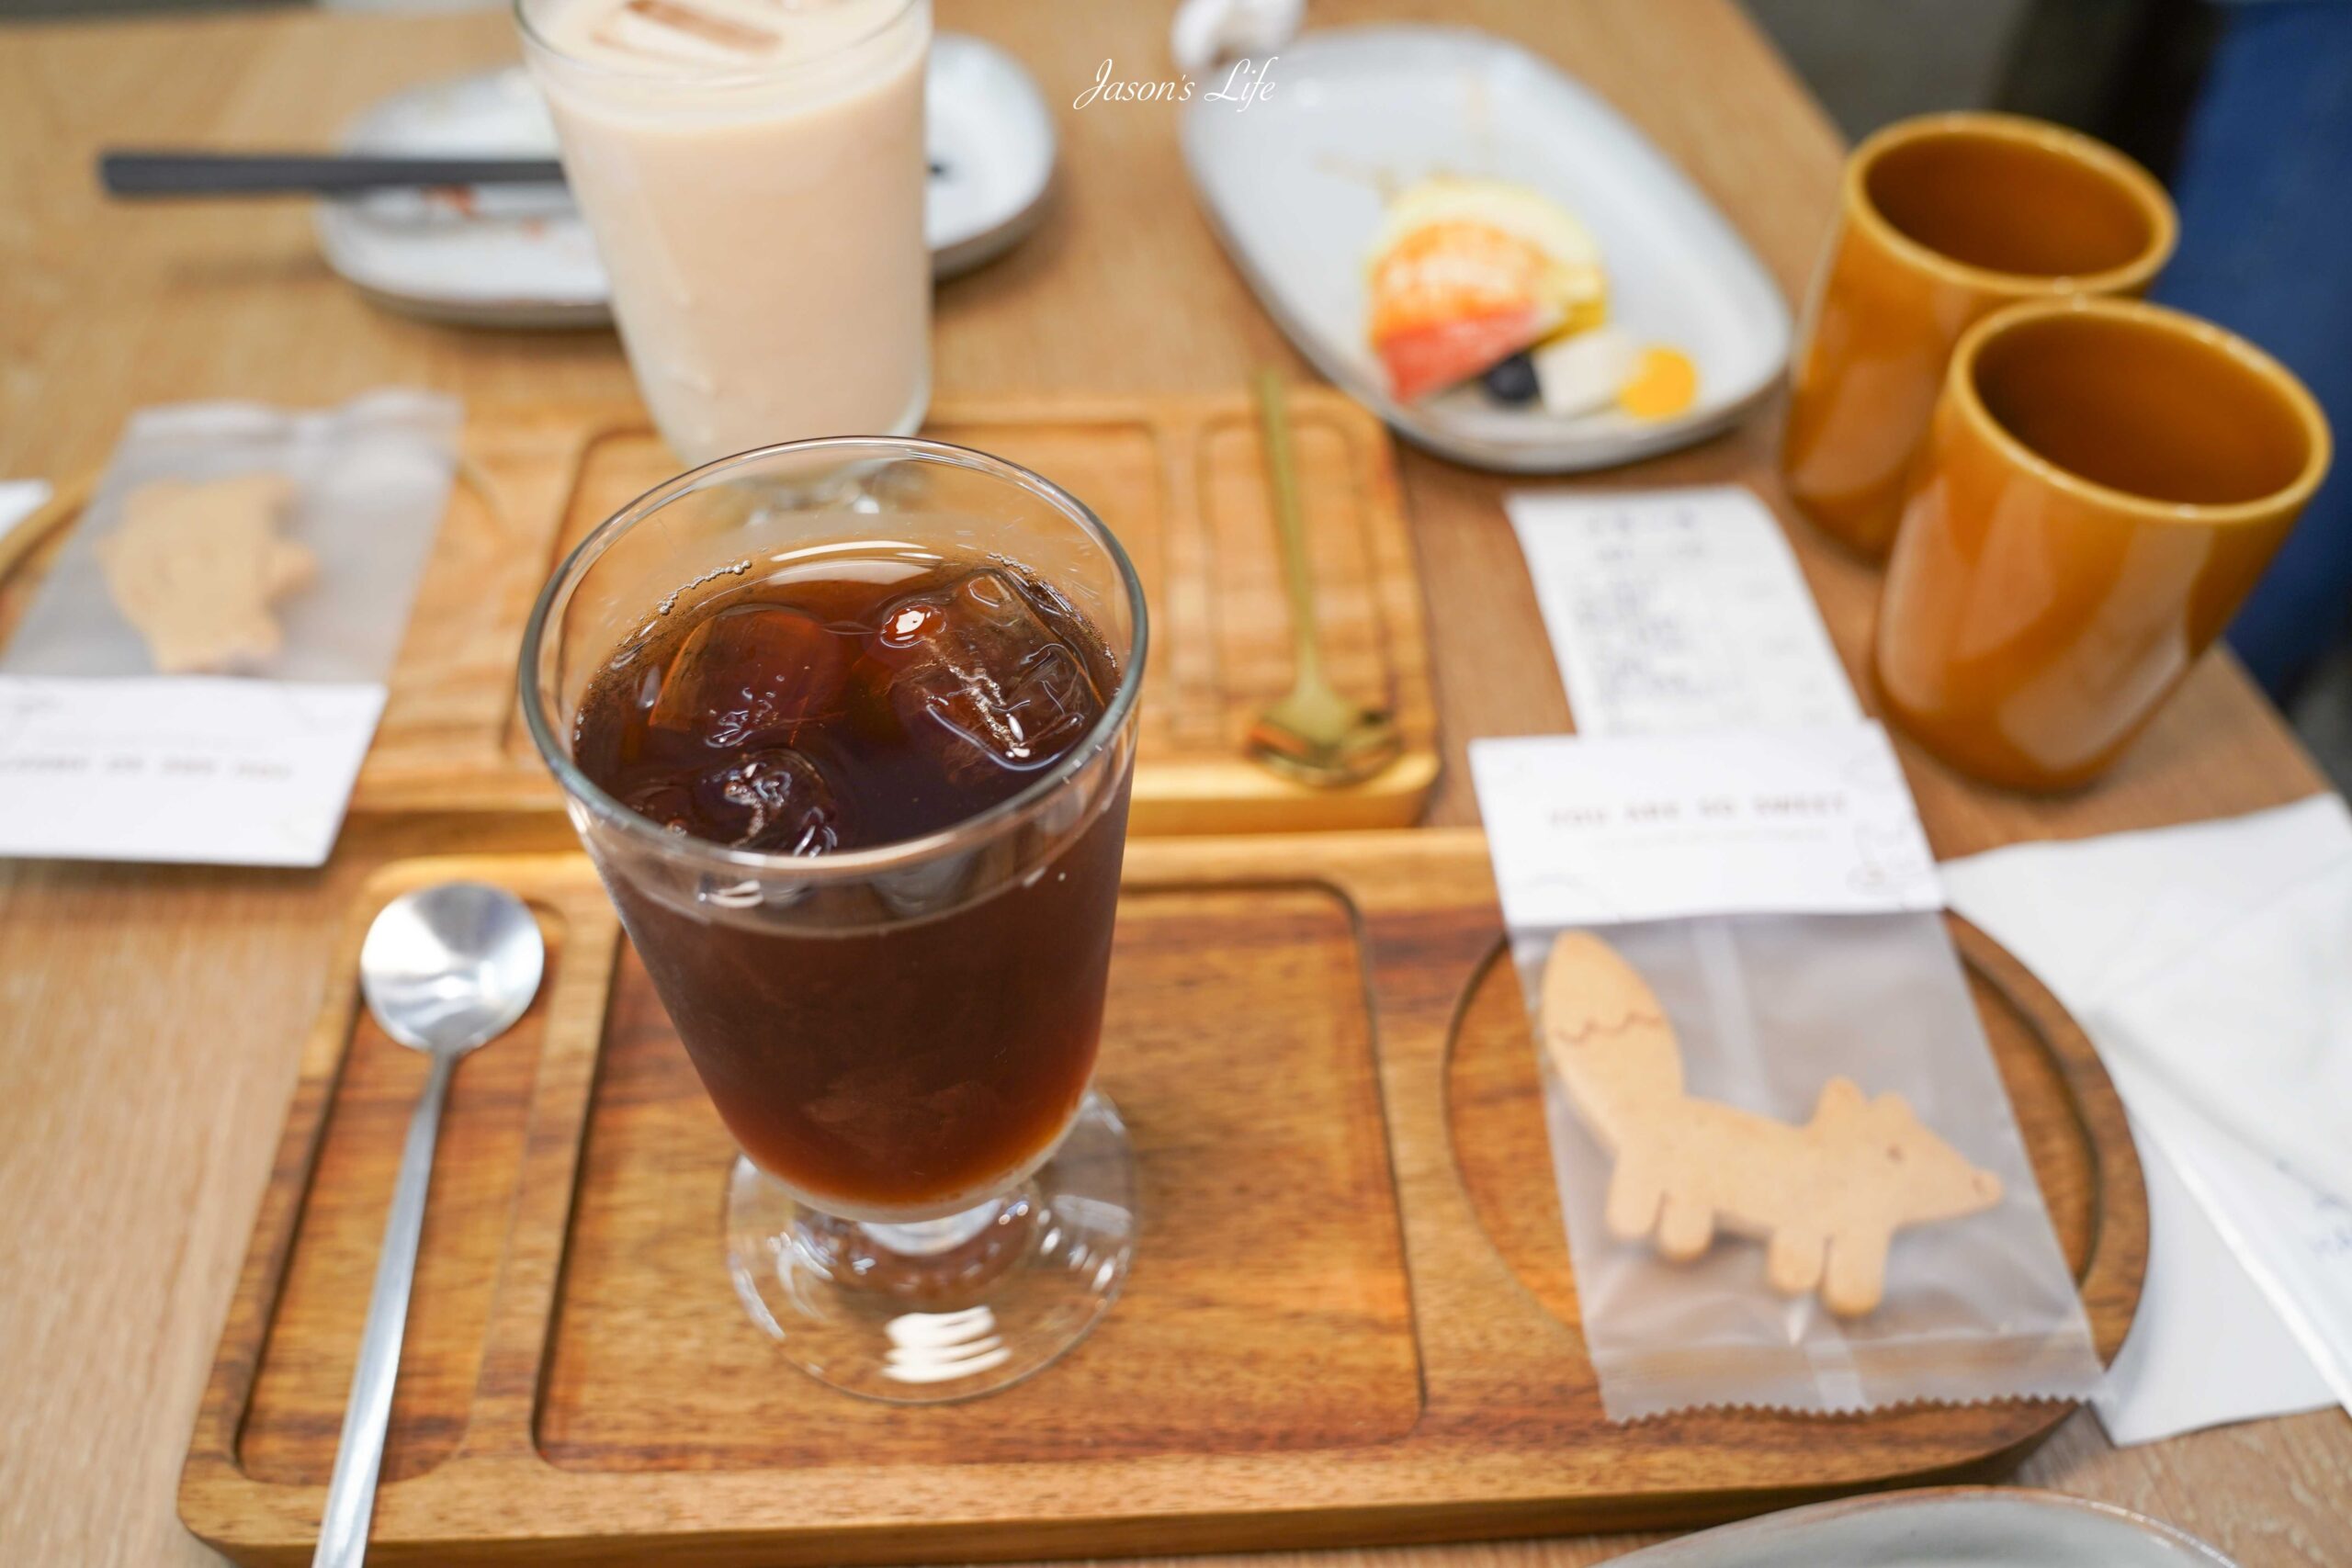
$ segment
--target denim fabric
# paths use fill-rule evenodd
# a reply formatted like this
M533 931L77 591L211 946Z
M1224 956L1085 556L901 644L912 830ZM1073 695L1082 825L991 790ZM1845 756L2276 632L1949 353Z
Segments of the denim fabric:
M2174 186L2182 228L2177 253L2152 292L2155 299L2222 323L2270 351L2302 378L2326 411L2340 443L2336 467L2226 636L2273 697L2283 697L2352 620L2352 461L2342 449L2352 439L2352 6L2324 0L2273 0L2229 6L2188 131Z

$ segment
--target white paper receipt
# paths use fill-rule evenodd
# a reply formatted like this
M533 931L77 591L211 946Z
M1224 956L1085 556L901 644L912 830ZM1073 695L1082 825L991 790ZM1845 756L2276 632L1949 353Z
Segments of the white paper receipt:
M1470 762L1506 918L1514 931L1736 913L1864 913L1940 908L1944 903L1933 857L1888 737L1873 721L1799 728L1638 737L1538 737L1471 741Z
M76 678L0 675L0 856L316 867L332 851L356 777L383 705L386 691L379 684L281 682L187 676L162 678Z
M1579 735L1595 736L1830 724L1860 719L1863 715L1778 521L1750 491L1736 486L1645 492L1521 491L1507 498L1507 507L1529 566Z

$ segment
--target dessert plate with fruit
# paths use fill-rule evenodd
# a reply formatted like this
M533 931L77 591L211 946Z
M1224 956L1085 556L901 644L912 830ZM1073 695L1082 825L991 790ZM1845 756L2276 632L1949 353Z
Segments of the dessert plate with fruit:
M1561 472L1610 467L1688 445L1734 425L1770 393L1788 354L1792 321L1777 286L1736 231L1672 164L1602 100L1521 48L1467 28L1384 27L1329 30L1298 40L1266 68L1277 85L1240 114L1227 101L1194 99L1182 120L1185 162L1206 210L1231 256L1282 328L1316 367L1417 444L1464 462L1518 472Z

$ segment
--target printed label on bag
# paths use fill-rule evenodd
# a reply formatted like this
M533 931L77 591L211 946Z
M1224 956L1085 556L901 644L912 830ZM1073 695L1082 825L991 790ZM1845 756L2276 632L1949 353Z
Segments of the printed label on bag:
M1727 913L1863 913L1940 908L1944 903L1933 857L1889 739L1875 722L1787 729L1600 738L1552 737L1474 740L1469 758L1506 917L1515 931Z

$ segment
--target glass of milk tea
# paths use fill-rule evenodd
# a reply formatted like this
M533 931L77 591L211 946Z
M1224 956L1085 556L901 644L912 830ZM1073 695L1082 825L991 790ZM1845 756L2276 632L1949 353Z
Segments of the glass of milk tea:
M640 390L664 439L689 465L784 441L825 435L911 434L928 406L930 273L925 236L924 75L932 27L929 0L516 0L530 70L550 105L570 186L592 229L610 279L616 322Z

